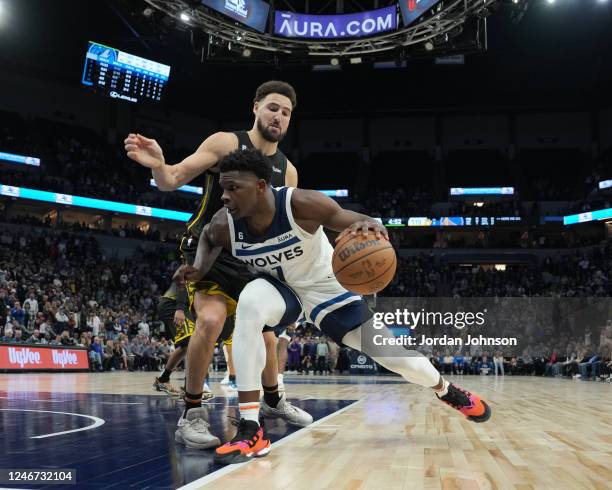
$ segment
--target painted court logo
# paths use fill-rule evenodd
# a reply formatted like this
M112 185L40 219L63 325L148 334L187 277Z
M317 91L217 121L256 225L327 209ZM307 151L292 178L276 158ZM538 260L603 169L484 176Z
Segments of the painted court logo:
M35 365L40 365L41 363L40 352L33 351L28 348L9 348L8 351L10 364L19 365L22 369L26 366Z
M77 355L66 350L57 351L59 350L53 350L52 355L52 361L54 365L61 365L62 369L67 365L72 366L77 366L78 362Z

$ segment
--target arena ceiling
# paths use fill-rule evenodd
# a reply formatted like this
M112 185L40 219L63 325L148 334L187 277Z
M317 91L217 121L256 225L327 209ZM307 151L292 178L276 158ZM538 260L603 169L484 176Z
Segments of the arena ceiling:
M242 55L245 46L227 39L207 33L200 24L189 24L152 5L179 5L178 0L64 0L57 2L42 0L0 0L4 7L0 25L0 63L4 68L79 86L88 41L93 40L173 66L166 104L170 107L179 107L198 112L224 107L233 116L252 95L233 98L231 94L242 93L245 82L250 86L273 77L285 79L295 84L301 94L302 107L314 111L341 111L415 109L434 107L504 105L533 105L539 102L600 105L609 103L612 72L608 48L612 43L612 7L595 0L558 0L553 8L544 0L531 0L528 11L517 9L512 2L494 2L484 11L474 10L471 19L488 19L488 51L468 52L463 66L436 66L433 58L453 49L446 44L444 32L430 38L436 48L430 52L424 47L428 39L406 31L397 38L379 40L386 48L372 53L372 43L320 43L320 49L289 42L291 53L253 47L250 59ZM356 1L275 0L275 8L314 13L334 13L341 5L344 12L390 5L390 1ZM313 64L329 65L333 57L340 59L339 68L336 72L313 72ZM395 69L373 70L373 61L401 67ZM353 57L362 57L362 63L354 65L348 61ZM236 24L224 34L235 36ZM325 90L309 91L312 86L325 86ZM208 46L211 36L215 44L209 53ZM270 43L266 37L252 41Z

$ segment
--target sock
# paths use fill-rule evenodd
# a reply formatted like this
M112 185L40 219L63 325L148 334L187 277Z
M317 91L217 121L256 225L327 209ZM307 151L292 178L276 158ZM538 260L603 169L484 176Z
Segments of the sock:
M438 397L442 397L446 395L448 392L449 382L443 378L441 377L442 382L443 380L443 385L441 389L435 390L435 394L436 393Z
M278 374L278 378L277 379L279 384L282 384L283 383L283 379L284 375L282 374Z
M243 419L253 421L259 425L259 412L260 402L247 402L245 403L239 403L239 407L240 417Z
M185 404L185 409L183 413L183 418L186 418L188 411L193 408L200 408L202 404L202 391L198 394L193 394L185 392L184 400Z
M270 387L263 386L264 394L264 400L266 404L273 408L276 408L280 400L280 396L278 390L278 384Z
M230 384L231 382L235 383L236 381L236 376L235 374L233 375L230 374L229 376L229 380Z
M160 382L164 383L168 383L170 381L171 371L169 371L165 369L160 377L158 378Z

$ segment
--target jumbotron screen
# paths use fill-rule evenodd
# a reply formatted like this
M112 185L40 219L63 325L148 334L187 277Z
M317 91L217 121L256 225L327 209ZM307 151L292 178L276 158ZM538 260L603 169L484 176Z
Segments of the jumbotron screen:
M135 103L143 101L161 101L163 90L169 78L170 66L146 59L94 42L90 41L86 56L82 81L84 85L92 87L95 91L99 91L112 98L120 99Z

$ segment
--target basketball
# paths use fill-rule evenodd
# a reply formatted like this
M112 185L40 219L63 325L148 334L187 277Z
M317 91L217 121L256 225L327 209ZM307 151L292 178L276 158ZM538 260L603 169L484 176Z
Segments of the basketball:
M376 293L385 288L391 281L395 274L397 261L395 252L390 242L383 238L377 239L374 232L370 232L367 237L360 233L355 236L349 235L340 240L335 248L332 260L333 271L340 284L349 291L364 295Z

